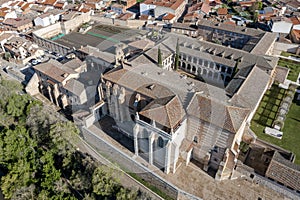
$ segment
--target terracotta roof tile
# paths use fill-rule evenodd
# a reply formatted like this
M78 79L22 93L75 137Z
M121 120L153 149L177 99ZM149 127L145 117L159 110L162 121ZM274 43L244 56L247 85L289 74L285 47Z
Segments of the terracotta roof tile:
M57 0L46 0L46 1L42 3L45 5L54 5L55 4Z
M170 128L175 129L177 124L178 125L181 121L184 116L185 116L185 112L182 107L181 103L178 97L179 96L171 96L167 97L156 99L149 103L139 114L158 123L166 127L172 129Z
M217 12L218 15L227 15L228 13L228 9L226 8L219 8Z
M233 133L236 133L244 120L245 120L249 113L249 109L241 108L239 107L227 106L220 102L216 100L210 99L209 97L203 96L200 94L195 94L195 95L190 104L187 111L189 115L196 117L200 119L209 123L211 123L219 127L227 130Z
M174 14L170 13L166 14L168 15L163 16L163 20L171 20L176 16Z
M300 191L300 166L293 163L288 160L285 159L280 153L276 151L274 154L272 159L266 172L266 176L275 180L279 182L296 190Z

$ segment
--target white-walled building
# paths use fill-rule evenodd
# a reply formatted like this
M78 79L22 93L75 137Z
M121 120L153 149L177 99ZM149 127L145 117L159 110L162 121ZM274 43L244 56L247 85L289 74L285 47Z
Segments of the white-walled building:
M169 13L175 15L175 21L181 16L185 8L185 6L187 2L186 0L158 0L160 1L152 0L147 0L141 3L140 4L140 14L143 15L148 15L152 16L156 18L162 18L164 15Z
M45 27L55 23L56 21L55 17L51 14L50 13L47 13L43 14L34 19L34 25L37 26L41 26Z

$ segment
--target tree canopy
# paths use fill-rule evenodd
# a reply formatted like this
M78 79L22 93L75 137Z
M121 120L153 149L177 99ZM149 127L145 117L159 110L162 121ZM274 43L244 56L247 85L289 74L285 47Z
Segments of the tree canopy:
M22 86L17 83L12 81L2 80L0 76L0 166L0 187L5 199L87 199L140 199L137 191L125 188L104 167L100 167L90 156L77 151L75 147L71 141L80 133L77 128L73 123L63 121L56 117L54 112L46 108L38 101L33 99L22 91Z

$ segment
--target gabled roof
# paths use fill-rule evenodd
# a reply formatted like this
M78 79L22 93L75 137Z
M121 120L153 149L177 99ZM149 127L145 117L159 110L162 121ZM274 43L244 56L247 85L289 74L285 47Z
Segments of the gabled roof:
M300 166L293 163L288 160L287 160L277 151L275 151L275 152L272 159L266 172L266 176L271 178L279 182L296 190L300 191Z
M218 100L205 96L200 93L196 93L193 98L189 106L187 111L188 115L193 116L209 123L213 124L217 126L233 133L236 133L240 127L243 121L245 120L249 113L249 109L227 105L226 105Z
M57 0L47 0L42 3L45 5L54 5L55 4Z
M175 15L171 13L166 13L168 14L164 15L162 19L165 20L172 20L174 17L175 19Z
M183 109L180 101L177 95L173 95L175 96L170 96L156 99L149 103L143 110L139 112L140 115L152 120L168 128L172 129L176 128L176 124L177 126L181 121L185 115L185 111Z
M219 8L217 12L218 15L227 15L228 13L228 9L226 8Z

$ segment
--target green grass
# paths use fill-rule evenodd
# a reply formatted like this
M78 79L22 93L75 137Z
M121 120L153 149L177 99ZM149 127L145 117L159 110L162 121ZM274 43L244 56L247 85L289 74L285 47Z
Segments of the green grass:
M300 126L300 101L294 100L290 108L285 121L283 131L283 136L281 140L268 135L263 132L266 126L272 127L271 126L276 116L277 111L282 98L284 97L284 90L277 87L277 85L273 85L271 89L267 91L251 123L251 128L256 134L259 138L268 142L276 145L293 152L296 156L295 164L300 164L300 134L299 130Z
M282 52L281 55L282 56L286 57L293 56L293 57L300 58L300 56L298 55L286 52Z
M298 76L300 72L300 64L299 62L295 62L288 60L287 60L280 58L279 62L278 60L278 65L284 67L286 67L290 69L290 71L288 75L287 79L294 81L297 81Z

